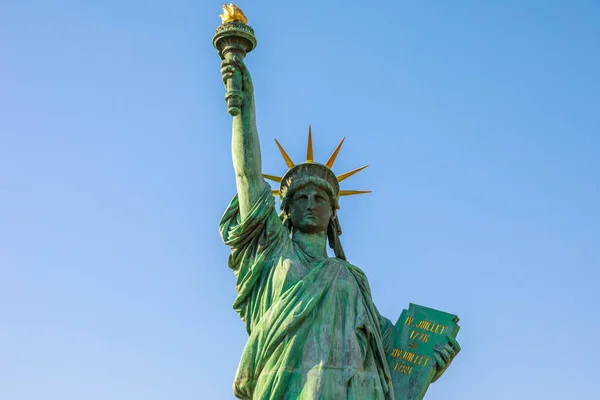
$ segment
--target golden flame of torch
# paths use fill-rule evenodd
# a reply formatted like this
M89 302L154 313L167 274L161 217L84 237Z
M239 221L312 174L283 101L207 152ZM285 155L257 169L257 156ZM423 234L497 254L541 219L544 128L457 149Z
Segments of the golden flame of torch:
M244 24L247 24L247 18L242 11L242 10L232 3L228 4L223 4L223 11L224 13L220 15L223 24L224 24L230 21L238 21Z

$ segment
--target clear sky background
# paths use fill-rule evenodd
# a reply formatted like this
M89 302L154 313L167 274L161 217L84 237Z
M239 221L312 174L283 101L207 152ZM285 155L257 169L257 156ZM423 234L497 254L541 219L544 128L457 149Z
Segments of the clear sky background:
M597 399L600 352L600 72L600 3L596 1L307 1L240 1L260 44L246 59L256 86L258 124L265 173L282 174L286 169L272 138L277 137L295 161L305 157L307 127L312 123L316 158L324 162L342 136L348 136L333 172L340 173L368 163L371 167L342 183L344 189L372 189L374 194L341 199L342 240L348 259L367 273L379 311L394 322L410 301L460 315L459 341L464 348L444 377L430 388L426 400ZM224 104L218 57L210 42L222 7L218 1L77 1L3 0L0 5L0 400L155 400L232 399L231 383L247 336L243 324L231 307L235 294L233 273L227 267L228 248L221 242L216 225L235 190L230 150L231 119Z

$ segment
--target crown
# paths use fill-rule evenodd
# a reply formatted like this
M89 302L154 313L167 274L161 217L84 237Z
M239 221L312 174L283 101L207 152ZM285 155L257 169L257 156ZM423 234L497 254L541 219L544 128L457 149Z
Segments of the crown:
M272 191L273 195L278 196L282 199L286 196L288 187L297 180L308 177L316 177L325 180L331 187L335 195L339 197L353 195L371 193L371 190L340 190L339 183L360 171L368 167L368 164L361 167L337 176L336 176L331 169L345 140L345 136L335 149L325 164L314 163L311 126L309 125L306 161L298 164L294 163L285 151L279 142L275 139L278 148L286 163L288 170L283 177L265 174L262 174L264 178L275 182L280 183L280 189Z

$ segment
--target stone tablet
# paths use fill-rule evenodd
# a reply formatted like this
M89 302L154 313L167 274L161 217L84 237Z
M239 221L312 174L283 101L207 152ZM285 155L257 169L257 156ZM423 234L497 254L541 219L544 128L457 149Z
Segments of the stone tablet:
M456 337L459 329L457 316L433 309L410 303L408 310L404 310L395 325L392 335L392 344L390 352L387 356L388 363L392 379L395 396L396 400L422 400L436 373L436 364L434 356L434 346L439 343L447 343L446 336Z

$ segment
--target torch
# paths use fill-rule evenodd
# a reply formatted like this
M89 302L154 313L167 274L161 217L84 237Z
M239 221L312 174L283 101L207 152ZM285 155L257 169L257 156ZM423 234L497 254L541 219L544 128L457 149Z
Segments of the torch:
M243 59L247 53L254 49L257 43L253 30L250 26L246 25L247 19L241 10L234 4L224 4L223 9L224 13L220 16L222 20L222 24L217 28L214 36L212 42L222 60L230 60L236 55ZM239 116L243 98L242 95L242 83L240 78L235 76L226 80L226 93L225 98L227 105L229 114L233 116Z

